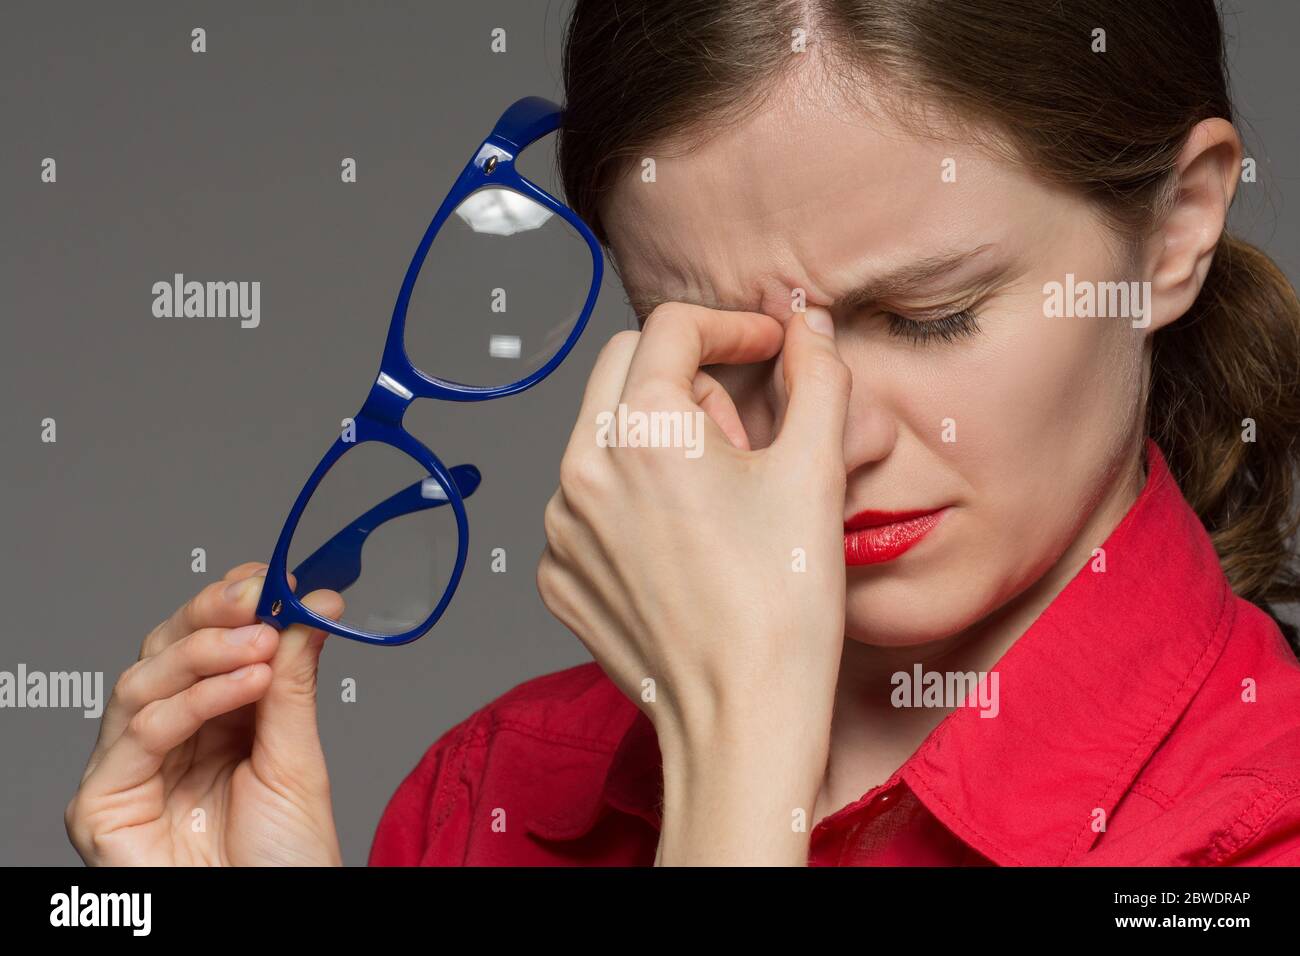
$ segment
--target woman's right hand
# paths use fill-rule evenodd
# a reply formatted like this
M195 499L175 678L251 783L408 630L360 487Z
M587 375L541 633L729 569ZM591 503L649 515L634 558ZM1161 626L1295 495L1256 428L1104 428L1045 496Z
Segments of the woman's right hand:
M64 814L69 835L80 856L90 865L341 865L341 856L333 818L328 777L316 721L316 669L325 634L298 624L280 632L256 620L255 611L266 571L265 564L244 564L201 591L145 638L139 660L120 677L102 718L99 736L80 785ZM303 600L316 613L336 620L343 610L342 596L320 589Z

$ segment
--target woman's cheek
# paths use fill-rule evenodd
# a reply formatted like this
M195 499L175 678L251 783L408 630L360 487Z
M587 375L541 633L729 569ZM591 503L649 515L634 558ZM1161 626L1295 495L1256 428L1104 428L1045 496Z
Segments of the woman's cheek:
M963 371L966 430L951 448L958 469L972 490L971 526L978 538L966 543L981 566L988 598L1004 601L1042 573L1069 544L1091 506L1130 421L1136 395L1126 383L1131 371L1110 344L1117 329L1097 324L1108 320L1080 318L1048 319L1041 315L1041 303L1033 302L987 327L994 336L979 365ZM986 384L975 385L969 375Z
M1058 375L1067 369L1063 353L1035 339L1042 331L1028 303L1007 301L981 315L978 335L916 345L897 342L877 349L870 373L877 399L891 408L898 421L899 441L917 441L926 451L906 455L910 461L925 460L934 474L898 474L911 487L896 489L953 501L957 506L939 547L923 565L855 583L850 575L849 636L870 643L909 645L942 638L968 627L1026 584L1041 569L1042 559L1059 533L1049 512L1057 505L1060 475L1050 460L1068 436L1053 433L1069 391Z

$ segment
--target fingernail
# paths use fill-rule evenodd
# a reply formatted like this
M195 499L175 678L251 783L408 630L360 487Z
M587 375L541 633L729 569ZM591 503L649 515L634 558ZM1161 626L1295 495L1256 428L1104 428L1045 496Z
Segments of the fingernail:
M261 633L265 625L255 624L226 631L223 637L226 643L237 646L249 644L256 640Z
M832 318L829 311L816 307L808 307L804 314L804 319L808 327L814 332L829 337L834 338L834 327Z
M225 597L230 601L237 603L247 596L251 588L260 590L265 578L265 572L261 572L251 577L230 584L225 590Z
M249 664L229 673L227 676L233 680L241 680L250 675L255 665Z

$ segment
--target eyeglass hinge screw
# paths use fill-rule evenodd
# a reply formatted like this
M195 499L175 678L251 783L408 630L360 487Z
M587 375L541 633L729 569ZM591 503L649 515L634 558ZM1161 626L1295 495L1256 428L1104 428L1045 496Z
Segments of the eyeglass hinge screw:
M489 156L486 160L483 167L484 173L488 175L492 174L498 163L498 158L495 156Z
M282 601L277 600L272 603L271 610L272 615L277 616L281 613L282 607Z

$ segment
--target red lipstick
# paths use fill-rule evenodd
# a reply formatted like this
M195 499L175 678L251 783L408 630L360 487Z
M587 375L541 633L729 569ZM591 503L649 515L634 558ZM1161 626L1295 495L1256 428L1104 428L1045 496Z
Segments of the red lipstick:
M895 559L914 546L940 522L947 508L895 512L867 510L858 513L844 523L845 565L857 566L881 563Z

